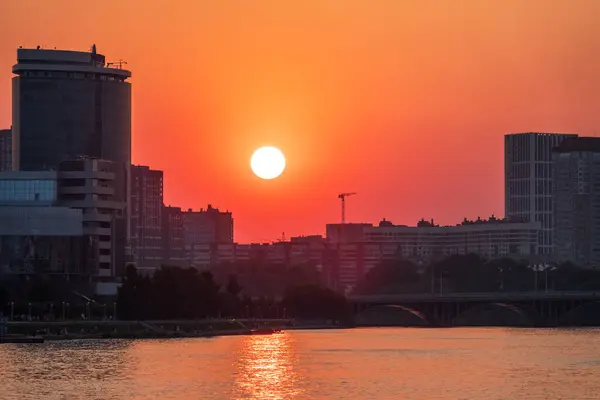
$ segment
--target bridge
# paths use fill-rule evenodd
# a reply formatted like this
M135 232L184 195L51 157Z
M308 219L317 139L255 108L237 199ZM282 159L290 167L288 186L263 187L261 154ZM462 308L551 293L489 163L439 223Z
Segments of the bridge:
M477 325L542 326L600 325L600 291L534 291L528 292L460 293L387 294L375 295L351 295L348 299L352 303L358 325L452 326Z

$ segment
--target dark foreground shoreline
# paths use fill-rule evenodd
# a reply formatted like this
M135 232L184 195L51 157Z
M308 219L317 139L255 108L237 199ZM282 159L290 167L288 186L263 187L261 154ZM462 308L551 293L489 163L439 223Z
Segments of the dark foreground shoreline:
M210 338L223 336L246 335L270 335L284 330L307 329L332 329L349 328L353 326L342 326L330 323L295 324L293 320L289 319L233 320L192 320L170 321L33 321L13 321L6 323L7 335L0 339L0 343L35 343L41 340L46 341L92 339L145 339Z
M299 322L289 319L233 320L191 320L169 321L33 321L11 321L6 323L7 329L5 336L0 337L0 344L7 343L42 343L46 341L80 340L91 339L164 339L199 338L214 338L224 336L255 335L269 335L288 330L311 330L344 329L367 327L393 327L385 325L360 325L310 321ZM531 328L535 326L521 326L495 325L475 325L470 327L489 327ZM462 326L445 326L423 325L405 327L434 328L449 328ZM560 328L560 326L555 326L550 328Z

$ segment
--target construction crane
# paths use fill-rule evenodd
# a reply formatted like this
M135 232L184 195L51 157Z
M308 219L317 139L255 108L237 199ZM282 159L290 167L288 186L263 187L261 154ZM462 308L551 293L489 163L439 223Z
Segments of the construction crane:
M338 199L339 197L341 200L341 223L344 224L345 224L345 198L349 196L355 195L358 193L352 192L348 193L342 193L338 195Z

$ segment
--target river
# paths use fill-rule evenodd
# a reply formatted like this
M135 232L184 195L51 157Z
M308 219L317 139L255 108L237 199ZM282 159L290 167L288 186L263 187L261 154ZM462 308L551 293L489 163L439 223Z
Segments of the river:
M524 329L478 328L417 329L407 328L368 328L370 329L289 331L274 335L224 337L208 339L146 340L90 340L51 342L39 345L0 345L0 399L269 399L545 399L600 399L600 329Z

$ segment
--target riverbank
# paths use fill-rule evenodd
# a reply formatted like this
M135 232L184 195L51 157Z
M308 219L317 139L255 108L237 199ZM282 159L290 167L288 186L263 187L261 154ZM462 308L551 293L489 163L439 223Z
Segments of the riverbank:
M87 339L158 339L181 338L207 338L223 336L244 335L261 335L277 333L283 330L312 329L336 329L343 328L342 326L327 324L304 324L296 325L294 320L288 319L233 319L229 320L216 319L212 320L149 321L11 321L6 324L9 335L14 338L22 338L31 337L42 338L47 341Z

